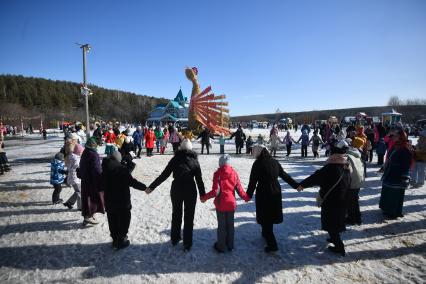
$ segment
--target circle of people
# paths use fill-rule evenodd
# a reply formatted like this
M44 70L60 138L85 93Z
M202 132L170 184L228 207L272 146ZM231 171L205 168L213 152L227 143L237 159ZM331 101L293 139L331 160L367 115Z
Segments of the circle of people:
M263 140L252 143L246 137L242 128L238 128L228 139L235 138L236 154L240 154L245 142L248 153L253 155L255 160L252 166L247 191L243 187L236 171L230 164L231 157L224 153L225 137L221 134L219 139L220 149L219 168L214 172L212 190L206 193L197 154L192 150L192 142L180 134L177 128L171 126L162 130L158 126L154 131L151 126L145 129L139 126L131 137L126 130L118 134L111 126L103 131L99 125L92 137L85 141L84 149L80 143L82 139L75 133L66 133L64 146L51 162L51 183L54 187L52 202L56 204L64 202L60 198L61 184L65 183L74 188L74 193L63 205L71 209L77 202L77 209L82 211L83 225L90 226L98 224L93 214L106 212L114 249L123 249L131 244L127 237L131 216L130 186L150 194L172 174L173 178L171 189L172 216L170 237L172 245L177 245L183 238L183 247L186 252L192 248L193 223L198 191L202 203L214 197L218 223L217 240L212 247L219 253L234 250L234 214L237 206L235 192L247 203L255 196L256 220L261 227L261 234L266 243L264 250L268 253L278 251L278 246L272 226L283 222L282 191L278 178L282 179L297 191L316 186L320 188L316 198L317 205L321 208L321 228L329 233L328 248L331 252L344 256L346 252L340 233L346 230L346 225L362 225L359 201L359 192L366 177L366 162L372 162L373 150L377 152L382 178L382 186L379 206L387 218L402 217L404 194L410 183L415 187L423 186L425 178L426 144L426 131L421 132L416 148L409 143L407 134L401 127L385 128L380 124L374 127L349 126L345 133L338 127L329 129L328 137L321 138L316 129L309 139L310 127L302 128L302 135L298 141L293 140L289 130L282 141L278 136L278 128L272 127L270 134L271 149L267 149ZM286 144L288 157L291 153L292 143L301 143L301 156L306 158L308 145L312 142L312 151L315 158L319 157L318 150L321 144L326 148L327 159L324 166L302 181L297 183L274 158L279 142ZM172 144L174 154L161 174L148 187L133 177L131 172L136 168L132 158L139 158L144 140L148 156L153 156L153 146L157 143L157 152L164 154L168 141ZM205 146L208 155L212 137L208 129L204 128L200 135L203 153ZM101 163L97 148L104 143L106 156ZM182 234L182 216L184 221Z

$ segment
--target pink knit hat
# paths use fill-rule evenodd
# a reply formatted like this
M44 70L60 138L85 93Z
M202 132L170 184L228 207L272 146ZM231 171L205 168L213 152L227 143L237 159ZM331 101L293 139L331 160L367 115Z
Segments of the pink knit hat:
M74 149L73 153L79 156L81 156L84 149L83 146L79 145L81 144L76 144Z

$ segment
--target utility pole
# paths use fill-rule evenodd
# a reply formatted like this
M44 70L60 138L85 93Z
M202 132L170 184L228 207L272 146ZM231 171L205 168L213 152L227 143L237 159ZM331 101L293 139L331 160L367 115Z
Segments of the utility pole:
M85 99L86 120L86 135L88 140L90 137L90 125L89 110L88 97L90 93L90 91L87 87L86 72L86 54L91 48L92 47L88 44L78 44L82 50L83 54L83 87L82 94L84 95Z

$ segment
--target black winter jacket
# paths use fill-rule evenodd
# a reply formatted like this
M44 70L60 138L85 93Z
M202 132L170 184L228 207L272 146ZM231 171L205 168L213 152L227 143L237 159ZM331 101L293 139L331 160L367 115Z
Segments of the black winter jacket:
M255 201L256 205L256 219L259 224L275 224L282 223L283 219L282 206L282 191L281 186L278 180L278 176L286 182L294 189L298 188L298 183L295 181L284 171L279 162L274 159L269 155L258 157L254 163L251 170L250 179L247 192L251 199L256 189L256 197Z
M138 181L132 177L127 167L115 160L109 157L103 159L102 166L102 186L104 191L105 207L107 212L112 213L131 209L130 191L130 187L144 191L146 188L145 184Z
M194 181L194 177L198 188L199 193L201 196L205 195L205 189L202 177L201 169L195 152L186 150L178 150L175 154L159 177L148 187L154 190L157 187L163 182L173 173L173 177L172 190L187 191L196 191L196 186Z

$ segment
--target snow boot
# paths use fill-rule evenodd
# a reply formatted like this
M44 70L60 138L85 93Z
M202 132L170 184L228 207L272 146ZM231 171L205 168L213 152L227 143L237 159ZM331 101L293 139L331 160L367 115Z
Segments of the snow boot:
M115 249L118 250L123 249L129 246L130 245L130 241L128 240L127 235L126 237L122 239L122 240L117 243Z
M346 252L345 251L343 242L339 243L338 243L334 246L332 246L328 247L329 250L334 253L339 254L342 256L346 256Z
M83 226L90 225L97 225L99 222L92 217L85 217L83 222Z

